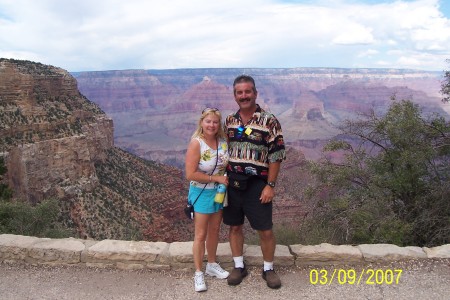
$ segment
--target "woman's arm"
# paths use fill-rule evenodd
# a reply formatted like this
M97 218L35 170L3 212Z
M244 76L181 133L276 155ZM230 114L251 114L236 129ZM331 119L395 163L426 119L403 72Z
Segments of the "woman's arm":
M198 166L200 159L200 142L196 139L192 139L189 144L187 149L185 161L185 169L186 179L190 181L195 181L203 183L210 183L210 176L204 172L198 171Z

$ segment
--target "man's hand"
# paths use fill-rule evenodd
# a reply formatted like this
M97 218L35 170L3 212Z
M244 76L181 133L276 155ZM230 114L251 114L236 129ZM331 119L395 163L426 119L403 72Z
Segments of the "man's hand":
M271 186L266 185L263 190L260 197L261 203L270 203L273 199L275 195L274 188L270 187Z

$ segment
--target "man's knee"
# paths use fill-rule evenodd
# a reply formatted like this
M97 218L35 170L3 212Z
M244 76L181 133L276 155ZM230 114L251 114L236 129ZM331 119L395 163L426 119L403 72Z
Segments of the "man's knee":
M260 238L263 241L270 241L275 239L275 237L271 228L270 230L268 230L258 231Z
M243 230L243 225L238 225L240 226L230 226L229 232L231 233L229 234L242 234Z

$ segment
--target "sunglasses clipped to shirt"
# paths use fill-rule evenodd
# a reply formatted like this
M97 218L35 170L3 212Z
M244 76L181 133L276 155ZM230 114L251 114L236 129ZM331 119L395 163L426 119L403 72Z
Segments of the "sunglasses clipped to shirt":
M244 134L248 136L249 135L251 134L252 130L251 128L246 128L242 125L240 125L237 129L236 137L239 139L241 139L244 135Z

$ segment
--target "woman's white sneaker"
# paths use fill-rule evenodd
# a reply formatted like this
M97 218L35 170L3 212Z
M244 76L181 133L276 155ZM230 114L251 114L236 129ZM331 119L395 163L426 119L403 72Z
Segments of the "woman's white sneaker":
M219 264L217 263L207 263L206 270L205 272L207 275L216 277L220 279L225 279L229 276L229 272L221 268Z
M206 284L204 279L204 275L203 272L199 272L199 273L196 272L194 276L194 287L196 292L200 292L208 290L207 289Z

